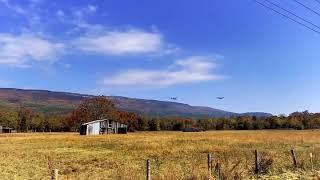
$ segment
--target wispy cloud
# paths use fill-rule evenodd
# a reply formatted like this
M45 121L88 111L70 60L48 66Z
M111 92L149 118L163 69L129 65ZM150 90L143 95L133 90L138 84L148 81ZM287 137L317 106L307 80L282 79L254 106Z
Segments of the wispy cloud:
M75 38L71 44L76 49L82 51L93 53L109 55L121 55L140 54L153 53L168 54L173 52L179 49L172 44L165 42L163 36L160 32L153 28L153 30L149 31L127 25L114 27L115 26L106 26L102 24L92 23L88 21L89 17L93 17L98 10L99 6L89 4L85 7L77 8L71 13L71 16L65 16L62 22L73 26L73 28L66 32ZM57 12L57 14L65 15L68 13Z
M96 13L96 12L98 8L98 6L93 6L95 5L88 4L86 7L78 8L73 11L73 15L78 19L82 19L89 15L91 15L95 13Z
M137 55L141 54L158 55L169 54L175 52L178 48L170 43L166 42L162 34L156 30L146 30L126 25L120 27L106 26L101 24L91 23L88 21L89 17L97 16L99 7L96 5L88 4L82 7L75 7L71 12L67 9L56 9L54 12L55 16L50 16L49 21L44 21L44 17L48 15L48 12L42 11L38 2L41 0L29 0L33 6L23 6L8 0L0 0L2 2L9 8L22 16L20 17L27 20L28 26L16 32L27 32L32 34L41 33L46 36L55 37L57 42L62 41L58 38L65 36L67 40L62 40L69 47L71 46L70 50L76 51L78 53L87 53L109 55ZM60 23L62 28L65 28L65 34L53 35L48 30L52 24L56 25L57 22Z
M165 69L161 70L154 70L136 69L128 70L107 78L103 79L101 84L107 87L111 86L115 86L148 87L165 87L180 84L193 83L209 81L214 81L221 80L225 78L225 76L217 74L213 71L217 66L217 65L212 58L213 57L201 56L186 57L188 58L176 60L174 64L171 65Z
M130 29L125 31L108 31L101 35L89 37L81 37L75 40L73 43L76 48L81 50L91 52L103 54L122 55L134 54L157 53L161 51L167 51L169 47L163 39L162 35L157 32L149 32L141 30L134 29Z
M47 61L54 60L63 50L65 46L61 43L56 43L46 39L30 34L15 35L9 34L0 34L0 64L4 64L8 65L21 67L25 67L29 66L29 63L37 61L39 62L43 61Z
M56 13L57 16L59 17L63 17L65 14L63 10L59 9Z
M41 24L42 19L40 14L39 13L43 10L40 8L36 6L42 1L40 0L29 0L28 3L29 1L28 5L24 5L24 6L18 3L18 1L4 0L0 0L0 3L4 4L5 6L13 12L13 14L20 16L23 19L28 23L29 28L38 29Z
M0 0L0 3L2 3L8 8L16 12L17 13L25 15L26 14L26 10L21 7L17 5L13 5L8 1L10 0Z
M89 12L92 12L93 13L97 11L97 6L96 6L89 4L88 7Z
M2 79L0 79L0 87L5 87L10 85L11 83L12 82Z

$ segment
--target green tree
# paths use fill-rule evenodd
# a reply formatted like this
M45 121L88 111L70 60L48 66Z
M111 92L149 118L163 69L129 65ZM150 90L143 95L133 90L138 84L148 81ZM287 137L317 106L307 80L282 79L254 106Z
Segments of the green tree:
M160 122L159 118L153 118L149 121L148 125L149 123L149 130L152 131L159 131L160 129Z
M29 130L30 124L31 121L34 115L34 114L32 110L28 108L23 108L23 107L19 109L18 114L18 123L19 125L18 130L21 132L27 132Z

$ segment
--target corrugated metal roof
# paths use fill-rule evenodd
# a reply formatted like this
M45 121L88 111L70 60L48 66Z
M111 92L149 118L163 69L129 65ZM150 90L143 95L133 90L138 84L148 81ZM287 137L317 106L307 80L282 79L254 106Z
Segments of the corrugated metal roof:
M122 123L118 121L111 119L103 119L99 120L96 120L85 123L81 124L84 125L93 124L94 123L101 122L109 120L119 123L124 125L128 125L123 123Z
M109 119L100 119L102 120L97 120L89 122L83 124L81 125L86 125L94 123L101 122L108 120L111 120Z
M6 126L1 126L0 124L0 129L9 129L13 130L14 129Z

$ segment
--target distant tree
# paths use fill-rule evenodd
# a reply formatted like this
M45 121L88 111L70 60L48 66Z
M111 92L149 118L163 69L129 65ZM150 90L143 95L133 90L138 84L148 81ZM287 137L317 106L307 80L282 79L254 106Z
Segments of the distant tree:
M149 121L148 125L149 123L149 130L152 131L159 131L160 129L160 122L159 118L153 118Z
M138 121L140 118L139 116L132 112L129 112L117 110L113 112L112 118L115 119L120 122L128 125L128 130L132 132L138 129L139 128Z
M115 107L112 101L103 96L99 96L101 97L96 97L89 99L86 100L81 104L74 110L72 112L66 119L70 127L75 128L73 129L78 129L81 124L90 121L107 118L113 119L115 116L117 112Z
M18 112L18 119L19 125L18 130L21 132L27 132L28 130L33 117L34 117L34 114L32 110L28 108L20 108Z
M282 119L277 116L273 116L269 117L265 120L269 122L269 128L272 129L278 129L282 127L283 123L282 124Z
M172 126L172 130L177 131L181 131L185 126L183 122L181 121L179 122L174 123L173 128Z
M0 125L5 126L12 127L10 128L18 129L19 125L18 120L18 115L17 111L12 110L12 109L7 108L6 110L0 110Z
M33 113L33 114L30 120L29 119L28 127L29 125L28 129L34 131L34 132L41 131L41 130L43 126L44 116L42 114L38 113Z
M313 129L319 129L320 127L320 113L314 113L316 114L312 115L312 118L310 124L310 128Z
M290 114L286 120L284 126L284 127L288 128L299 129L304 129L302 122L301 116L300 112L295 112L291 114Z
M76 130L80 127L81 124L91 121L101 119L113 119L128 125L128 130L130 131L134 131L138 129L138 121L140 117L134 113L132 112L127 112L119 110L115 107L114 103L109 99L103 96L92 98L86 100L70 113L70 115L66 117L66 120L68 124L69 128Z
M250 130L254 128L253 123L252 116L239 116L237 119L237 125L236 129L241 130Z
M139 118L137 124L138 124L137 129L137 130L142 131L148 130L149 126L148 128L148 117L146 116Z

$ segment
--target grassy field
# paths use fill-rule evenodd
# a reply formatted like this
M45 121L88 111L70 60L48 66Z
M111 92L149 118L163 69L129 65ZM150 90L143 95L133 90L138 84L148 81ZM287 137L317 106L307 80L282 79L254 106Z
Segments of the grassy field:
M50 179L50 169L60 169L60 179L145 179L145 159L151 159L153 179L208 179L207 164L207 154L211 152L215 164L218 160L221 164L221 175L228 179L240 178L245 179L255 178L254 173L254 149L259 149L262 155L262 165L268 172L260 177L267 179L291 179L295 178L306 179L319 178L320 162L320 131L290 131L218 131L195 133L169 132L139 132L122 135L82 136L72 133L4 134L0 135L0 175L1 179ZM299 167L297 171L293 168L290 151L294 147L296 151ZM309 156L310 151L314 154L314 171L312 171Z

